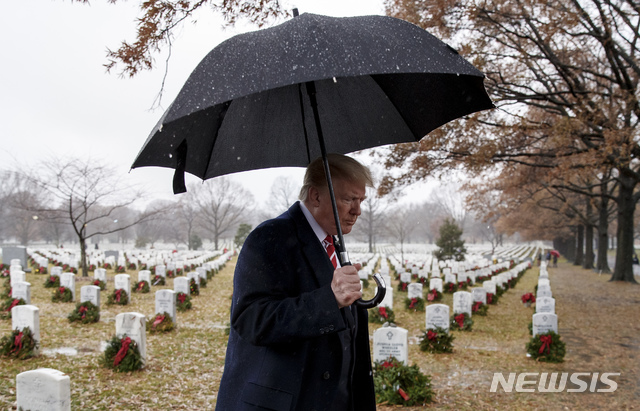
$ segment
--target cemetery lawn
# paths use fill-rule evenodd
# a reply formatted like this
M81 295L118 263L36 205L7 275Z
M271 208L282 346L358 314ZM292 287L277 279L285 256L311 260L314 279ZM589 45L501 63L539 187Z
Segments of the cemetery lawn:
M533 292L538 276L537 266L528 270L513 289L506 291L497 305L490 306L487 317L473 316L474 323L472 332L455 332L453 354L427 354L419 350L418 339L424 329L424 312L409 312L403 308L406 293L394 293L396 324L409 330L409 360L432 378L435 400L427 409L473 410L513 409L517 410L640 409L640 286L608 282L609 275L600 275L560 261L559 267L548 270L556 304L560 334L567 348L564 364L539 363L526 357L525 345L529 340L528 326L535 309L522 306L521 294ZM88 325L70 324L66 317L75 307L75 303L51 303L52 290L42 287L47 275L27 274L27 281L32 284L32 303L40 308L41 356L23 361L0 358L0 409L16 409L15 377L19 373L38 368L53 368L68 374L71 380L72 409L77 410L206 410L213 409L223 368L227 337L226 332L235 258L224 267L193 300L193 310L178 314L177 329L165 335L147 334L147 366L139 372L119 374L100 366L104 343L115 334L115 316L122 312L140 312L150 318L154 313L154 292L162 288L173 289L173 279L168 279L165 287L152 287L149 294L133 294L129 306L106 305L107 293L113 291L114 272L108 271L107 292L101 294L101 322ZM570 372L619 372L617 391L612 393L506 393L499 387L496 393L490 392L493 375L499 371L507 378L509 373ZM0 336L10 334L11 320L1 319ZM380 406L379 410L417 410L425 407ZM76 295L80 296L80 287L91 283L78 275ZM451 306L453 297L446 293L442 302ZM133 287L138 273L130 271ZM379 325L370 324L370 335Z

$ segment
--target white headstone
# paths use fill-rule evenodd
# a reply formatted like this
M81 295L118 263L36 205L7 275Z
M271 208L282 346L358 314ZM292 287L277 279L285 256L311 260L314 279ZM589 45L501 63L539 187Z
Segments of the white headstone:
M550 313L537 313L532 315L532 332L534 337L539 334L544 334L550 331L555 331L553 332L558 333L557 315Z
M431 304L426 307L426 329L434 329L438 327L445 329L448 333L449 327L450 317L449 310L449 306L444 304Z
M466 283L468 278L466 274L467 273L459 273L457 277L458 284L459 283Z
M114 279L115 289L121 289L125 291L129 297L130 300L131 298L131 291L130 276L127 274L117 274Z
M163 289L163 290L156 291L155 298L155 314L166 312L170 315L175 325L176 321L176 292L172 290Z
M464 291L458 291L453 294L453 309L454 315L457 314L467 313L470 317L472 314L472 296L470 292Z
M456 276L453 274L445 274L444 279L444 283L450 283L457 284L456 280Z
M33 338L37 342L37 347L34 351L35 355L38 355L40 346L40 334L39 311L38 307L31 305L19 305L12 308L11 312L12 320L12 330L21 330L27 327L31 330Z
M174 290L176 293L180 293L180 292L185 294L190 295L189 280L185 277L176 277L174 281ZM387 289L388 293L389 289Z
M486 305L487 303L487 290L483 287L476 287L471 290L474 302L481 302Z
M62 267L58 266L53 266L51 269L51 276L57 276L59 277L63 272Z
M551 297L538 297L540 298L536 298L536 313L551 313L555 314L555 299Z
M116 317L116 336L123 339L125 335L129 337L137 343L138 347L143 363L146 363L146 320L144 315L136 312L119 313Z
M80 302L90 302L94 305L100 310L100 287L93 285L87 285L81 287L81 291Z
M149 270L140 270L138 274L138 283L142 281L145 281L151 285L151 271Z
M155 266L155 275L161 276L166 278L166 266L161 264Z
M412 282L411 281L411 273L407 272L403 272L405 273L401 273L400 277L400 281L406 283Z
M423 299L423 284L419 283L412 283L408 285L408 299L417 298Z
M374 362L387 360L391 357L395 357L398 361L403 362L406 366L408 363L408 330L393 326L384 326L375 330L373 337L373 358Z
M106 283L107 278L107 274L106 269L100 268L96 268L94 271L94 279L97 280L101 281Z
M200 278L206 280L207 278L207 269L204 267L197 267L196 270L197 273L199 274Z
M495 295L496 295L496 283L491 280L489 280L483 282L483 288L486 289L487 293L489 293Z
M26 274L24 271L20 270L16 270L11 272L10 273L10 282L12 288L16 282L26 282Z
M72 300L70 301L75 301L75 274L68 272L67 273L63 273L60 277L60 286L63 286L69 289L70 289L72 296Z
M15 299L20 298L24 300L26 304L31 304L31 284L27 282L23 281L19 281L12 285L11 293L11 297Z
M69 376L57 370L46 368L41 368L36 370L26 371L18 374L16 378L16 391L17 407L19 410L42 411L71 411L70 384L70 380Z
M439 292L442 293L443 291L443 282L441 278L431 278L429 284L429 290L435 289Z
M193 271L186 274L189 281L190 283L192 279L195 280L196 283L199 287L200 283L200 277L198 273Z

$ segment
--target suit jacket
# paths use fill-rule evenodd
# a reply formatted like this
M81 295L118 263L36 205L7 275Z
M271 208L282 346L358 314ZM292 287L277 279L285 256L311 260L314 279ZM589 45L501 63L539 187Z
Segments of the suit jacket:
M247 238L239 256L234 276L234 291L231 310L231 327L224 370L218 396L216 409L226 411L249 410L330 410L338 385L341 370L343 346L337 333L348 329L330 286L334 269L326 253L303 214L300 206L297 202L287 212L258 226ZM375 410L375 401L370 354L367 311L358 307L352 392L356 410Z

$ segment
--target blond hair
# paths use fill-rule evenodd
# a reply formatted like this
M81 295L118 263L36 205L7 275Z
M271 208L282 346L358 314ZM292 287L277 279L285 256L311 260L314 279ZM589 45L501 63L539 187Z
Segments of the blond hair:
M340 154L330 152L327 156L330 172L332 179L342 179L350 182L361 183L369 187L373 187L373 181L370 170L365 166L353 158ZM307 167L299 197L299 201L306 202L308 196L309 188L314 187L319 189L327 187L325 172L322 157L318 157L310 163Z

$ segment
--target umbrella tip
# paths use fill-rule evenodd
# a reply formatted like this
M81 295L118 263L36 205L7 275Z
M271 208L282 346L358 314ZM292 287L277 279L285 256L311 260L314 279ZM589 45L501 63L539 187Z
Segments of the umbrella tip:
M299 15L299 12L297 8L293 8L292 13L293 11L293 16L296 17L300 16Z

